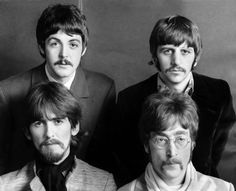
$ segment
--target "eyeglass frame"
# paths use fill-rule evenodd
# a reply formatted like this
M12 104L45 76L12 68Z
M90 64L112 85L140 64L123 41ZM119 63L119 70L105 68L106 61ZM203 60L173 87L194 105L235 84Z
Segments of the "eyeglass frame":
M157 135L152 136L150 139L154 146L157 148L162 150L167 149L168 146L170 146L170 141L172 140L175 146L178 150L182 150L186 148L189 143L191 142L191 138L186 136L187 135L179 135L175 136L172 138L169 137L165 135L155 134ZM180 146L176 145L176 142L177 138L182 137L183 137L183 136L187 138L186 141L187 141L185 145L182 147L178 147ZM159 136L166 139L167 140L168 140L163 147L159 145L157 145L156 141L155 141L157 137L158 136Z

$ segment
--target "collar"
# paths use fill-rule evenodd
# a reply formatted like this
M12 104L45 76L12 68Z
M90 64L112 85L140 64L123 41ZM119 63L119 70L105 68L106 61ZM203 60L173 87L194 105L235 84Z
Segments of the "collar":
M179 186L179 185L175 187L171 187L164 182L162 178L158 176L158 175L153 168L152 164L150 163L149 162L146 168L144 177L145 179L148 190L153 190L157 191L166 190L176 190L180 191L191 190L193 189L189 189L192 184L193 179L195 179L196 171L192 164L192 162L188 162L190 163L187 165L186 173L184 178L184 182Z
M29 166L30 170L32 167L33 171L33 176L34 176L30 183L30 186L33 191L45 191L45 189L38 175L38 173L36 167L36 161L34 161L30 163L30 168ZM77 162L78 164L76 156L74 156L74 164L72 168L72 171L70 171L66 178L67 180L70 176L74 175L72 173L78 165L77 166ZM64 175L65 175L64 171L63 174Z
M62 84L64 85L67 89L71 89L70 88L75 77L76 71L74 71L74 72L67 82ZM52 77L48 71L47 66L46 68L46 63L45 65L45 69L46 75L49 81L53 82L57 82L60 83L56 80L54 80L56 79Z
M189 94L191 97L194 91L194 81L192 71L190 74L189 81L186 87L183 92ZM159 74L157 77L157 89L158 91L162 91L166 89L170 89L169 88L165 83L163 79L162 80Z
M73 94L78 100L82 98L86 98L90 97L89 86L91 80L90 79L92 75L90 72L84 69L80 66L79 66L76 71L76 73L73 81L71 85L70 90ZM45 61L44 63L35 68L32 69L32 77L31 86L33 86L33 85L41 82L45 82L49 81L49 80L46 74L45 65Z

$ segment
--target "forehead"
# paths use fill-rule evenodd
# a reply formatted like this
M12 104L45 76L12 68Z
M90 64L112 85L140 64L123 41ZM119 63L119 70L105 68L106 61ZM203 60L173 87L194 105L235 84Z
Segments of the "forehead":
M82 39L81 35L77 34L70 34L65 32L61 30L60 29L57 33L53 34L52 34L45 40L49 41L52 40L67 41L71 41L73 40L81 42L82 40Z
M60 119L64 119L68 117L63 113L60 113L54 112L50 109L49 108L45 108L44 111L41 111L41 116L36 119L40 120L39 119L47 120L51 120L56 118Z
M170 122L168 126L169 126L166 130L159 133L158 134L169 136L169 137L177 135L181 135L183 134L189 136L190 134L189 129L184 129L181 124L177 121L174 121Z
M182 49L182 48L186 49L190 49L194 50L193 47L190 46L186 43L188 42L183 42L183 43L179 45L169 44L162 45L158 46L158 50L165 49L165 48L169 49L167 48L174 49L178 48Z

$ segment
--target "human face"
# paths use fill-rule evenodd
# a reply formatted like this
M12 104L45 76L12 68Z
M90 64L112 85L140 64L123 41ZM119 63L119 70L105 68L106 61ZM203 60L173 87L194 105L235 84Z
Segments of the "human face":
M188 47L187 43L185 42L178 46L175 46L171 44L170 44L159 46L157 50L157 56L159 64L161 78L165 81L167 85L173 86L174 85L185 84L187 85L189 79L189 75L192 69L193 63L195 59L195 55L194 48L192 47Z
M189 163L193 145L191 141L189 130L190 129L183 129L181 125L177 122L174 122L168 130L162 132L162 133L158 134L150 133L152 134L148 144L149 148L149 150L146 146L146 152L149 152L152 165L155 171L158 175L166 184L171 185L177 185L181 183L184 179L188 163ZM183 148L178 148L175 144L173 139L178 136L179 137L185 138L184 137L190 140L187 145ZM156 144L155 143L157 137L160 140L168 138L169 142L169 143L166 148L158 148Z
M46 116L49 118L44 118L38 121L33 122L30 126L29 131L28 138L33 141L35 147L39 152L45 161L49 163L59 164L60 163L69 155L70 149L71 135L75 136L78 133L79 129L78 127L72 129L68 118L67 117L62 119L57 117L54 113L48 111Z
M46 39L45 44L45 51L41 49L40 50L44 52L46 57L46 66L48 70L48 71L53 78L60 82L65 82L73 75L80 63L81 57L85 52L86 50L86 47L82 53L82 39L80 35L76 34L67 34L60 30L56 33L51 35Z

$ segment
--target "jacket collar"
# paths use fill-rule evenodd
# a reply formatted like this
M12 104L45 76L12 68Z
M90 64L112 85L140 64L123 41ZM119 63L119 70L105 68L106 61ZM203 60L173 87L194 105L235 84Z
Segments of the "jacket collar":
M36 172L36 165L35 161L33 161L27 165L27 170L28 172L32 172L33 169L33 172L31 176L33 176L31 181L30 183L30 187L32 190L33 191L45 191L45 189L41 181ZM76 182L78 182L78 178L82 173L83 169L81 169L81 160L77 159L75 155L75 164L72 171L68 174L67 178L66 185L76 185Z
M88 83L86 77L86 71L82 68L79 66L77 69L75 77L71 85L71 90L75 97L80 98L86 98L90 96L89 92L89 88ZM49 81L46 74L45 69L45 63L44 63L39 66L33 69L32 72L32 80L31 84L33 87L33 85L41 82L45 82Z

